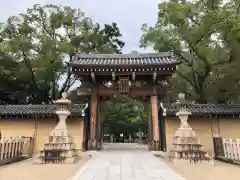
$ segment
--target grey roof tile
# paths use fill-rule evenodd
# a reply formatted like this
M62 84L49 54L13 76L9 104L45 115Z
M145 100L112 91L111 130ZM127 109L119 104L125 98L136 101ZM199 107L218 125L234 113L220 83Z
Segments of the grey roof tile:
M5 116L12 115L37 115L55 115L55 113L57 106L55 105L0 105L0 116L2 116L7 115ZM82 116L82 110L83 112L86 107L86 104L81 104L77 105L72 105L70 108L72 115Z
M186 104L187 109L191 112L193 116L204 115L240 115L240 104L228 104L230 105L222 104ZM176 115L174 114L178 111L177 110L176 104L164 104L164 106L167 110L167 114L170 115Z
M43 115L41 116L55 115L56 107L56 105L0 105L0 116L15 116L13 115L20 116L32 116ZM187 104L186 106L193 116L210 115L240 115L240 104L227 105L221 104ZM86 108L86 104L78 104L76 105L72 105L70 108L72 115L78 116L82 116L82 110L83 112ZM167 115L171 116L175 116L175 114L178 110L177 109L176 104L164 104L164 106L167 110Z
M136 53L124 54L84 54L86 53L75 54L73 62L71 63L72 65L91 66L89 65L96 66L112 66L125 65L129 66L134 65L159 65L178 64L179 62L171 53L167 52L163 53L150 53L140 54Z

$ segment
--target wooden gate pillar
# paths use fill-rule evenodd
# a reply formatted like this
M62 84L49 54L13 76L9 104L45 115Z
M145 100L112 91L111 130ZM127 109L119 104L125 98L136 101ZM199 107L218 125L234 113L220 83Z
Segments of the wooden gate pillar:
M159 144L160 146L159 139L159 133L158 116L158 103L157 101L158 97L156 96L152 96L150 97L151 109L151 115L153 131L153 139L151 145L152 146L151 149L152 150L156 151L159 150Z
M97 140L96 144L97 142L96 146L96 150L101 150L102 140L102 125L101 112L102 102L100 101L100 97L98 97L97 113L96 129L96 142Z
M91 150L96 150L97 148L96 134L97 122L97 118L98 104L98 100L97 91L94 89L93 88L90 100L90 135L88 143L88 149Z

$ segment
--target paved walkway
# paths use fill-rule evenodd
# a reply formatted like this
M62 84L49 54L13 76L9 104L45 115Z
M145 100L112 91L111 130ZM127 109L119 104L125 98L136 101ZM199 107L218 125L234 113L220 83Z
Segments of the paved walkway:
M143 151L133 151L135 150L129 151L103 151L94 153L92 158L83 168L78 171L72 180L185 180L180 175L176 173L165 164L155 157L149 152Z
M147 144L133 143L105 143L102 145L102 149L105 151L121 150L124 151L137 150L144 151L148 151L148 146Z

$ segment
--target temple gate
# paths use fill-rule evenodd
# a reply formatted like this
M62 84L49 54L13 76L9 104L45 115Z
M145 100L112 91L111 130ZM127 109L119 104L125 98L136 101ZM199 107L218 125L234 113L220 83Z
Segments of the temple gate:
M110 96L115 96L125 94L135 97L142 97L149 101L151 108L151 115L149 121L149 150L166 150L165 123L161 122L165 119L159 114L159 99L170 94L171 89L167 82L168 79L176 69L176 67L179 63L175 57L169 52L158 54L154 53L144 54L139 54L135 52L129 54L75 54L73 62L69 63L69 65L72 69L72 73L79 78L82 83L81 87L78 90L78 94L90 97L89 98L89 110L90 118L84 123L90 128L85 131L84 143L85 141L84 147L89 150L99 150L101 147L101 122L99 114L99 108L102 101L103 100Z

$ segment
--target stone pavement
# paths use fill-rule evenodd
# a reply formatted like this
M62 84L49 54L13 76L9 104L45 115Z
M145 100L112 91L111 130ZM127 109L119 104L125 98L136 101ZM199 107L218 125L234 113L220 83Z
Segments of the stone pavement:
M133 151L135 150L128 151L121 150L117 151L106 151L96 152L92 155L92 159L82 168L76 173L72 180L186 180L175 172L164 163L152 155L151 152L143 151Z
M102 149L105 151L121 150L127 151L132 150L148 151L148 144L132 143L105 143L102 145Z

